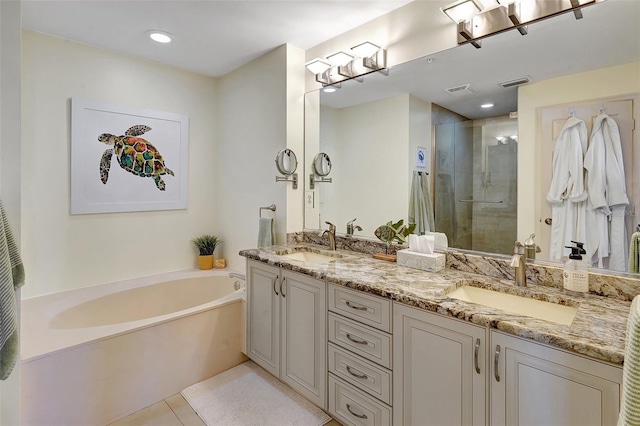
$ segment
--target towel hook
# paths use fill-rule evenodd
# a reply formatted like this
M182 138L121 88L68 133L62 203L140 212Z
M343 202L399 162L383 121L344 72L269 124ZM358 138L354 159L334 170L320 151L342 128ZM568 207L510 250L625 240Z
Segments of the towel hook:
M599 114L603 114L605 113L604 108L604 107L603 103L600 103L599 106Z
M262 210L270 210L274 212L276 211L276 205L274 204L269 205L271 206L261 207L259 209L259 217L262 218Z
M571 117L575 117L575 107L571 107L569 108L570 116Z

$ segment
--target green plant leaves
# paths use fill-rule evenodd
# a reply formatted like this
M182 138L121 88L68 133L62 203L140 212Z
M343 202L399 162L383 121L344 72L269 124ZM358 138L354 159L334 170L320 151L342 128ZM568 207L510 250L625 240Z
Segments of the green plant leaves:
M212 255L214 252L216 247L223 242L222 240L217 237L213 235L206 234L199 237L195 238L191 240L198 250L201 256Z
M390 221L385 224L378 227L374 232L376 237L387 244L395 240L401 243L406 243L406 237L414 232L416 227L415 223L404 225L404 220L402 219L394 223Z

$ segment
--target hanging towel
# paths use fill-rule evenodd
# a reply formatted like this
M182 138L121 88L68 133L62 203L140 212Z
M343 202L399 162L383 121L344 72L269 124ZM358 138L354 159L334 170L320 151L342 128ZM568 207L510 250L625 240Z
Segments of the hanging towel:
M623 370L622 401L620 414L618 420L618 426L632 426L640 425L640 296L636 296L632 302L627 324Z
M416 223L415 234L420 235L425 235L426 233L434 230L434 217L431 203L431 199L429 190L428 175L424 172L414 171L413 174L411 193L409 202L408 223Z
M8 378L16 362L18 355L17 306L15 290L24 284L24 271L17 246L7 220L2 202L0 200L0 381Z
M269 218L265 217L260 219L259 223L258 244L259 248L270 246L275 244L274 218Z
M640 232L636 232L632 234L629 250L628 272L632 273L636 273L640 272Z

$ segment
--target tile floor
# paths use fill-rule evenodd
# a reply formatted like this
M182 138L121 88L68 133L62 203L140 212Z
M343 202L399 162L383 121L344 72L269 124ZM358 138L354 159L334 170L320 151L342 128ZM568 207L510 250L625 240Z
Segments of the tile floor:
M180 393L158 402L146 408L110 424L109 426L206 426ZM342 426L337 421L332 420L324 426Z

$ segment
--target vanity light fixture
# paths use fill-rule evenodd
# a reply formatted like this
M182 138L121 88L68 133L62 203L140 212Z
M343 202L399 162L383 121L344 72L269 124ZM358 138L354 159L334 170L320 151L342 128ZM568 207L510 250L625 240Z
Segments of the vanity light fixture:
M174 38L172 34L165 31L159 30L149 30L145 32L145 34L154 41L159 43L166 44L171 42Z
M461 21L470 21L473 16L482 11L483 7L479 1L475 0L460 0L439 9L443 13L456 24Z
M320 83L324 86L334 86L343 81L354 79L359 82L363 82L363 76L374 71L378 71L388 76L386 56L386 50L377 45L370 42L365 42L355 46L351 49L354 55L341 51L329 55L326 59L317 58L310 61L305 64L306 68L314 74L316 81Z
M576 19L582 19L582 8L598 3L602 0L497 0L498 7L488 7L482 8L482 5L468 5L464 6L469 12L462 18L458 15L452 19L456 24L459 45L470 43L477 48L481 47L480 43L481 39L515 28L524 36L528 33L528 25L549 18L570 12L574 13ZM459 1L441 9L445 12L466 3ZM476 4L478 0L467 0ZM447 12L447 16L452 16Z
M354 56L347 53L343 51L339 51L337 52L327 56L327 60L333 65L339 66L343 66L350 62L350 61L354 59Z
M323 60L319 58L315 58L305 64L305 67L314 74L321 74L333 66L330 62Z

